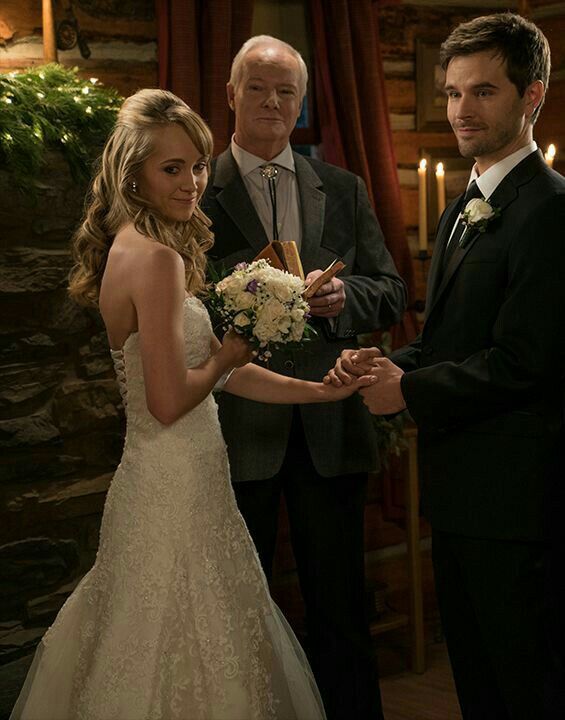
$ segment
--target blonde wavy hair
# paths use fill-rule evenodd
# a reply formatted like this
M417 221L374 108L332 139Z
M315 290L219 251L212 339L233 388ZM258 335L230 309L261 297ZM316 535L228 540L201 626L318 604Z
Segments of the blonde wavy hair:
M153 131L172 123L182 126L199 152L210 158L212 154L213 142L211 132L201 117L173 93L164 90L143 89L125 100L119 112L116 125L107 141L102 155L100 167L93 181L87 201L84 220L73 238L73 258L75 262L69 277L69 295L81 305L98 306L99 291L110 247L117 232L130 221L140 233L176 250L184 260L187 292L200 293L205 287L206 252L213 244L213 235L209 228L211 223L198 205L189 221L173 222L163 217L132 189L134 178L152 151Z

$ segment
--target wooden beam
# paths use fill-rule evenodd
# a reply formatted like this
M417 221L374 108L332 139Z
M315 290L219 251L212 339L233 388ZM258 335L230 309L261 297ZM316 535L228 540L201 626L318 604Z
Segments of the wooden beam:
M55 31L55 27L53 9L53 4L52 0L42 0L43 43L43 55L45 63L58 62L58 58Z

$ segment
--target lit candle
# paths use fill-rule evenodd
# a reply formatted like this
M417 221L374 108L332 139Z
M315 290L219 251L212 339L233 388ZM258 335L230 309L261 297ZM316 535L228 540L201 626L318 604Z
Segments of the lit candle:
M445 209L446 202L445 179L445 172L444 167L442 162L439 162L436 167L437 196L438 220L442 214Z
M556 154L556 149L554 144L550 144L544 157L545 157L546 162L551 169L553 166L554 159Z
M425 159L421 159L418 169L419 210L419 221L418 232L419 248L421 252L427 252L428 247L427 228L427 163Z

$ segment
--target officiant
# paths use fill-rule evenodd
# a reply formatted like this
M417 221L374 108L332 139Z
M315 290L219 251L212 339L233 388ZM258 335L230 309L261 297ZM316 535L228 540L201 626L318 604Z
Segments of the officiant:
M209 255L226 268L252 259L272 240L297 242L307 282L313 281L336 258L347 265L340 275L323 284L310 302L312 315L319 330L318 337L305 349L292 353L274 353L269 366L278 373L319 381L344 348L350 347L358 334L388 327L401 319L406 305L406 291L387 249L363 181L354 174L293 152L289 142L306 92L307 68L300 54L288 44L266 35L248 39L234 59L227 88L228 104L235 114L235 131L230 147L212 163L210 178L201 206L211 220L216 242ZM378 678L365 614L363 518L368 472L375 467L377 448L370 418L358 396L324 406L270 406L227 395L219 397L220 419L227 444L237 502L254 541L267 577L271 576L280 500L283 493L288 511L292 545L306 609L307 651L330 719L382 717Z

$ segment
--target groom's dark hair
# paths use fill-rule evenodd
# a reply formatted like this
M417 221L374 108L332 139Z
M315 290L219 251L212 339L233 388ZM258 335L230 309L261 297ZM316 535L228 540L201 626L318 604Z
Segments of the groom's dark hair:
M452 58L492 50L495 55L506 61L507 73L508 78L516 87L521 98L527 87L536 80L542 81L546 90L549 82L550 68L550 49L547 39L537 26L516 14L507 12L480 17L459 25L441 45L440 54L441 67L446 70ZM532 124L536 121L544 101L543 98L531 117Z

